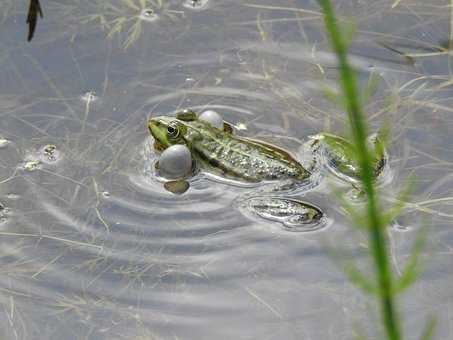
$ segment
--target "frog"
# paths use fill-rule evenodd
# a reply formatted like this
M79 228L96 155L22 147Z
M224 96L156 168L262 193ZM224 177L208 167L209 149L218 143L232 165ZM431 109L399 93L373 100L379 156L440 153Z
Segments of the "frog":
M253 208L258 216L269 216L264 213L264 206L268 206L270 212L277 216L268 219L281 222L290 229L295 225L294 220L301 224L318 223L323 219L323 213L320 208L307 202L276 197L276 191L284 190L300 183L307 184L311 179L313 168L306 168L289 152L272 144L257 139L236 135L233 126L224 120L222 127L214 127L210 122L200 119L198 113L189 109L176 112L176 116L159 116L150 118L148 122L148 128L154 139L154 148L157 152L161 152L174 145L185 145L190 151L192 159L198 168L204 172L243 183L284 183L271 188L272 195L258 200L260 196L251 194L241 200ZM164 184L165 188L173 193L182 194L189 188L187 181L183 180L169 181Z
M204 171L243 182L254 183L265 181L279 181L284 180L307 181L312 173L307 169L288 152L271 144L255 139L234 135L232 125L224 121L223 129L216 128L206 121L199 120L195 111L185 110L176 114L176 117L166 116L161 116L149 119L148 129L155 140L154 149L162 151L172 145L181 144L186 145L189 149L195 162Z
M351 184L355 189L359 189L360 179L360 169L354 154L354 146L350 141L343 137L326 132L322 132L315 135L310 136L310 145L314 153L321 154L324 158L327 169L342 180ZM373 174L373 181L379 181L388 166L388 156L381 133L377 132L368 137L369 146L373 156L372 160Z

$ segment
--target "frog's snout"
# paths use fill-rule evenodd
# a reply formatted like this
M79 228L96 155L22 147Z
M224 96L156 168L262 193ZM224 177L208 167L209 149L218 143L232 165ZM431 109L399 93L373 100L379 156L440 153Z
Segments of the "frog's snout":
M160 123L156 118L150 118L148 121L148 126L151 130L151 127L156 127L161 124Z
M159 120L155 118L150 118L148 122L148 128L151 134L155 137L157 132L160 128L162 124Z
M154 117L148 120L148 128L155 141L155 145L157 145L162 150L168 147L171 144L168 142L167 133L167 126L168 124L163 117Z

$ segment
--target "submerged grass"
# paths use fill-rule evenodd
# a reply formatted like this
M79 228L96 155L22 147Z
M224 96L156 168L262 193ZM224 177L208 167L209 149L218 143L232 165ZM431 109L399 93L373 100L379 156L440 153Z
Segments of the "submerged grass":
M393 274L391 266L391 255L389 250L385 227L403 207L398 204L388 212L383 212L375 185L373 170L374 151L369 148L367 142L368 130L365 116L362 109L361 98L358 88L355 74L348 61L348 40L341 32L333 9L330 0L318 0L324 14L325 27L330 39L331 45L338 59L341 86L344 98L343 100L347 110L351 139L354 148L356 160L360 168L360 176L361 186L366 198L366 207L363 215L351 210L351 214L355 224L367 227L370 253L374 263L375 282L370 281L350 262L345 270L350 279L366 292L376 295L379 301L383 326L388 340L402 340L402 327L396 308L396 297L399 292L407 288L415 279L418 273L418 261L424 238L422 234L417 240L403 274L398 278ZM432 338L435 322L430 319L420 339L428 339Z
M148 22L160 22L160 18L164 17L175 23L184 16L184 11L170 9L171 3L166 0L122 0L108 2L96 0L89 2L89 6L93 9L91 13L80 18L79 21L84 24L92 23L99 24L102 29L107 33L107 38L111 39L117 36L121 38L124 49L128 48L136 42L144 32L144 25Z

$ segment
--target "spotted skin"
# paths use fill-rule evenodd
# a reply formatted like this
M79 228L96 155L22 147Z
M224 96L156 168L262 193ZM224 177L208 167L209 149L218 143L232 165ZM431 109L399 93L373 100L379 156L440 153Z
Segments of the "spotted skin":
M351 143L347 140L341 137L327 133L321 133L311 137L314 141L312 145L322 144L330 166L341 173L356 181L360 178L359 169L354 153L354 149ZM387 164L387 156L382 143L378 136L370 137L371 144L374 148L373 169L373 175L376 180L384 170Z
M148 126L151 133L157 142L161 150L175 144L185 144L190 150L193 158L203 170L226 177L247 182L253 182L287 180L301 181L309 178L311 173L287 152L269 144L260 141L237 136L230 132L212 127L210 123L194 118L190 120L183 120L172 117L160 116L149 120Z

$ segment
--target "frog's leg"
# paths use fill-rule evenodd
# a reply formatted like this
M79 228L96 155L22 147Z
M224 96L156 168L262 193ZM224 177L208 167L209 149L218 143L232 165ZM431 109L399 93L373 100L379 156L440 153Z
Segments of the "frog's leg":
M179 195L182 194L188 190L190 186L189 182L183 179L179 180L177 180L165 182L164 184L164 188L171 193Z

